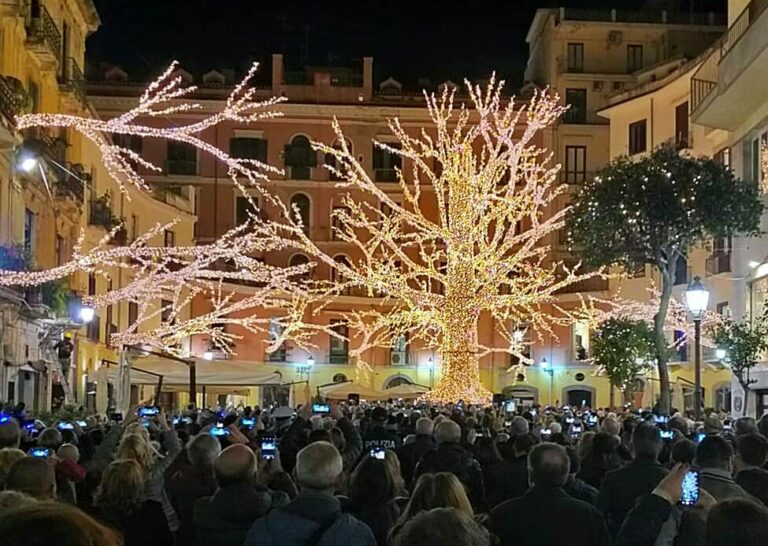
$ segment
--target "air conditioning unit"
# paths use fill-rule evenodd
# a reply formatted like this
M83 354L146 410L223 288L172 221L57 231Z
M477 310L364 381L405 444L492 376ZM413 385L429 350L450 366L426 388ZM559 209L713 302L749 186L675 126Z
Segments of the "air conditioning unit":
M402 366L407 364L407 352L403 351L392 351L390 354L390 365L395 366Z
M599 81L599 80L593 82L593 91L601 91L603 88L603 81Z
M610 31L608 34L608 40L609 44L613 45L617 45L622 43L623 37L623 33L620 31Z

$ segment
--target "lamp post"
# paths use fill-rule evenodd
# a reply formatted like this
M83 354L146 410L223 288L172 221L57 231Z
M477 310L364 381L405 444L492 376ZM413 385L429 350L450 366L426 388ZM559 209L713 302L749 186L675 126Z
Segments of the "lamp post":
M430 388L434 388L434 358L435 357L431 356L427 358L427 365L429 370L430 378Z
M550 378L549 391L549 405L552 406L553 404L553 385L554 369L551 364L547 360L546 358L543 358L541 362L541 367L544 372L548 374Z
M309 355L306 361L303 365L298 363L296 366L296 370L298 374L299 378L303 377L306 373L307 381L309 381L310 372L315 363L315 360L312 355Z
M701 387L701 321L703 314L707 307L709 297L709 293L697 275L688 287L685 293L685 297L686 305L693 318L695 330L694 349L695 353L694 368L694 414L697 421L701 419L701 408L702 404Z

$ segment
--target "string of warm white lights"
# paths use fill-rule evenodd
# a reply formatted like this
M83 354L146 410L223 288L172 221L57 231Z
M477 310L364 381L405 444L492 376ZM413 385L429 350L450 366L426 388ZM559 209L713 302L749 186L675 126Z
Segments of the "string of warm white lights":
M429 398L444 401L488 402L491 393L480 383L479 357L495 349L479 345L477 324L482 314L491 317L513 354L521 354L522 342L513 332L522 324L539 335L572 318L556 303L560 291L595 274L568 268L552 254L547 241L563 226L567 208L554 205L566 187L555 184L559 168L550 164L551 154L536 144L538 136L564 112L557 99L538 92L524 105L502 99L503 83L492 79L485 89L468 85L470 107L455 106L455 90L425 97L432 125L413 135L394 118L389 125L397 145L375 142L378 147L401 158L404 166L396 171L402 203L378 185L350 149L338 120L333 120L338 147L313 142L314 147L336 161L327 167L343 180L338 185L351 191L334 213L335 237L355 248L358 256L347 262L335 260L310 238L297 208L287 206L260 184L279 170L256 161L235 158L199 138L202 131L226 120L248 123L277 115L268 109L281 99L254 102L255 90L247 86L256 66L231 94L221 112L186 125L163 128L147 126L139 119L201 109L199 104L184 100L195 87L181 88L181 77L172 77L175 63L141 96L137 108L107 121L54 114L36 114L19 117L19 126L71 127L99 145L106 168L125 192L129 186L144 190L148 185L133 167L137 164L151 170L160 169L129 150L110 143L102 134L123 134L185 142L225 163L233 182L249 200L248 188L255 188L277 212L274 223L252 214L246 230L236 230L202 250L146 248L141 244L77 254L71 263L51 271L8 276L2 283L35 283L81 270L90 271L107 267L131 267L133 282L92 300L97 306L128 299L140 303L140 320L113 338L122 343L159 345L174 352L188 336L205 332L217 343L230 344L236 336L220 326L228 323L252 332L263 332L267 324L263 311L277 309L283 332L268 347L272 351L288 338L307 345L318 330L339 337L338 331L318 323L317 318L330 302L354 289L381 300L364 311L342 313L358 342L352 352L364 366L364 353L372 346L391 346L399 336L441 351L442 376ZM250 257L269 248L297 249L336 271L335 281L311 283L299 279L310 267L283 270L267 267ZM192 300L207 296L210 310L193 317L183 316ZM162 313L171 319L158 328L140 332L137 325ZM234 281L250 285L251 294L243 296L231 287ZM162 298L173 302L162 310L148 302ZM234 265L226 270L215 266L223 261Z

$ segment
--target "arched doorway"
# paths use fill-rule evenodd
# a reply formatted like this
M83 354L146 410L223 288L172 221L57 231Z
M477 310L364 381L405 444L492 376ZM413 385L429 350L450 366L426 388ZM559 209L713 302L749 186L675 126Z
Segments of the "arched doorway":
M563 395L562 399L564 404L575 407L594 407L596 400L596 390L592 387L585 385L578 385L563 388Z
M413 381L405 375L398 374L387 379L384 383L383 387L385 390L388 389L404 385L412 385Z
M511 400L515 401L516 407L527 409L538 403L538 389L534 387L525 385L516 385L506 387L502 390L503 398L506 400Z

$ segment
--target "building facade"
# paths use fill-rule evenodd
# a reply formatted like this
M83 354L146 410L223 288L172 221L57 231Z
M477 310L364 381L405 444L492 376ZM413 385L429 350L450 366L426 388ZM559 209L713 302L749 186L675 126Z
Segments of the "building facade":
M358 258L354 246L337 239L333 231L333 215L347 189L338 188L331 172L322 166L327 159L309 148L310 140L333 144L332 118L338 117L352 150L372 176L397 202L399 189L395 176L397 159L374 148L372 141L389 139L388 119L398 118L406 129L416 132L431 124L420 90L409 92L398 82L390 78L376 85L372 80L372 59L366 58L355 67L311 67L301 74L284 71L282 55L272 56L271 85L264 87L260 97L286 96L289 101L278 106L283 115L246 126L226 122L202 135L207 141L233 153L252 153L254 157L286 171L283 177L272 177L265 185L273 193L299 209L308 232L321 249L338 260ZM279 370L285 382L308 380L313 394L317 386L348 379L378 390L408 382L431 387L440 377L440 355L403 338L391 348L375 348L363 355L374 371L363 371L351 356L359 340L340 323L340 332L350 335L350 343L339 342L327 335L318 335L313 341L320 348L310 354L288 343L270 355L264 349L270 333L258 336L230 327L241 339L236 342L234 360L254 365L254 369ZM481 378L492 392L506 392L526 401L546 403L587 398L588 403L608 403L608 380L593 376L594 371L585 361L579 345L587 342L586 334L577 328L564 328L538 342L532 333L531 358L555 363L552 376L533 365L524 375L510 369L514 362L508 354L492 353L481 359ZM197 208L196 241L208 243L247 219L248 204L220 166L210 158L189 149L182 164L175 161L182 153L164 141L145 142L142 152L146 159L169 168L164 174L146 173L146 180L155 188L175 188L181 195L194 195ZM106 72L104 81L89 86L89 97L101 116L108 119L133 107L141 86L127 80L127 74L115 67ZM186 112L170 121L187 122L220 110L232 86L226 75L213 71L202 76L196 98L203 106L202 111ZM333 325L347 311L381 305L381 300L353 290L338 297L311 320ZM482 316L479 331L481 345L498 348L509 343L498 334L490 316ZM575 286L561 297L561 304L577 303L577 291L607 291L607 281L594 279ZM310 257L288 252L278 252L259 257L270 265L283 266L306 262ZM189 343L189 354L200 356L209 350L210 339L200 335ZM316 279L332 279L336 272L321 263L312 273ZM208 403L227 390L207 388ZM258 403L268 397L252 388L250 401ZM261 215L277 220L268 204L262 204ZM429 217L433 203L426 197L423 212ZM205 302L197 302L193 314L206 311ZM311 358L315 365L308 371L305 364ZM232 289L247 292L247 286ZM181 74L192 82L192 75Z
M723 148L736 175L744 179L757 181L765 192L766 176L765 151L768 140L768 102L761 91L768 73L768 13L765 2L751 2L731 0L728 4L728 29L691 76L690 91L691 99L691 119L694 124L702 127L706 136L718 139L723 137L727 147ZM764 236L755 238L734 238L730 260L730 290L721 299L727 298L732 315L737 320L750 320L765 313L765 290L768 285L768 267L765 260L768 255L768 240ZM760 417L768 410L768 368L764 362L749 375L753 382L746 394L736 380L733 381L733 411ZM763 215L760 228L763 233L768 225L768 215Z

